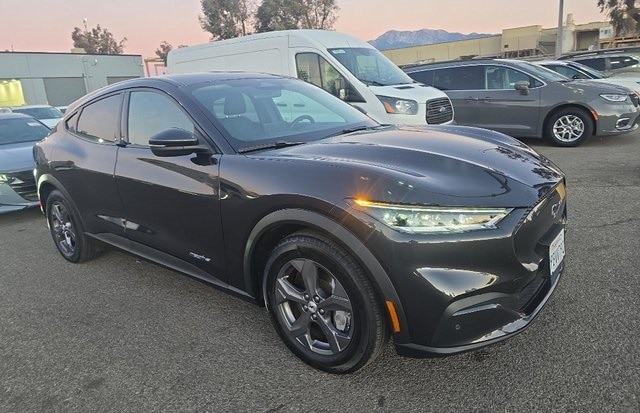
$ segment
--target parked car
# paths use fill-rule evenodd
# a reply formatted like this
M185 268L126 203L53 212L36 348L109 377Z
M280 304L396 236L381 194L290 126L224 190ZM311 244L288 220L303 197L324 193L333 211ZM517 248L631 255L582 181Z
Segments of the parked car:
M113 246L179 271L267 307L282 341L300 358L316 368L335 373L354 372L376 357L391 333L398 353L411 356L444 355L476 349L512 336L530 324L551 296L564 269L565 176L552 162L511 137L483 129L454 126L412 127L382 126L338 98L301 80L264 74L220 72L147 78L118 82L82 98L70 106L61 125L34 150L39 195L55 245L64 259L78 263L93 257L99 244Z
M66 111L68 106L66 105L62 106L56 106L56 107L63 115Z
M33 173L34 165L32 150L34 143L42 139L49 133L49 129L43 124L30 116L14 113L0 113L0 214L38 205L38 201Z
M491 129L518 137L546 137L557 146L577 146L592 135L601 136L626 133L637 129L636 121L640 112L637 95L628 89L613 85L595 84L573 81L557 73L537 65L517 60L481 59L477 60L443 62L404 68L413 79L445 91L452 101L458 123Z
M26 105L24 106L19 106L10 108L12 112L21 113L26 114L33 117L37 119L50 128L54 128L63 116L63 113L58 109L48 105Z
M625 76L623 75L638 76L640 73L640 55L616 52L615 51L608 53L605 51L596 51L589 53L582 53L562 56L559 60L568 60L577 62L605 73L609 75L614 75Z
M597 70L574 61L566 60L544 60L533 62L556 72L570 79L577 80L586 80L617 85L630 89L640 96L640 73L636 76L608 76Z

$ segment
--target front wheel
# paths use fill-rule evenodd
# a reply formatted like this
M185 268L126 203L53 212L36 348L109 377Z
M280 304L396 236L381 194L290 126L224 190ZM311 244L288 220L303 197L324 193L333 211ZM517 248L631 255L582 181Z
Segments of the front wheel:
M288 347L301 359L313 367L332 373L346 373L358 370L376 357L388 339L388 328L383 309L371 283L361 268L350 255L333 241L311 232L299 232L284 238L273 251L266 267L265 300L277 331Z
M568 108L559 111L551 116L548 121L546 128L545 135L555 146L574 147L579 145L591 136L593 129L593 120L587 112L578 108Z

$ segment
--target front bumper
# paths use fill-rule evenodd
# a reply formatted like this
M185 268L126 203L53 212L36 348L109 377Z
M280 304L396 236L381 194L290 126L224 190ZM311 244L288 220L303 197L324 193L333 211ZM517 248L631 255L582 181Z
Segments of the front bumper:
M566 224L566 200L563 182L548 191L534 207L516 209L494 230L425 237L425 239L407 238L402 234L380 228L384 235L379 244L375 234L369 241L383 259L402 304L405 323L394 337L397 352L403 356L422 357L442 356L471 350L503 340L516 334L528 326L539 313L553 293L564 270L564 259L551 274L549 254L550 244L564 231ZM382 249L392 252L385 255Z
M613 110L598 112L598 116L597 127L595 133L596 136L605 136L622 134L634 131L638 128L638 122L640 114L640 108L632 105L626 105L624 109L615 111Z
M9 178L9 182L0 182L0 213L6 213L32 207L38 206L39 204L35 187L35 181L33 177L33 172L31 170L18 172L2 173Z

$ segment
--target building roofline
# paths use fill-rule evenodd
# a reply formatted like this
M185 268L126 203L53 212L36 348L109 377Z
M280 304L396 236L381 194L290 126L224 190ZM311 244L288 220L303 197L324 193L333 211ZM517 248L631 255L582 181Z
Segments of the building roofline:
M11 51L5 50L0 52L0 54L30 54L53 55L59 55L82 56L117 56L142 57L142 55L138 54L108 54L86 53L59 52L51 52L29 51Z

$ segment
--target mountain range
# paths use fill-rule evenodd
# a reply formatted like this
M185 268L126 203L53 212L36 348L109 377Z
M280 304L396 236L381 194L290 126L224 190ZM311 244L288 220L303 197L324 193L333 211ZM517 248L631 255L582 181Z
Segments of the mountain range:
M385 50L413 46L430 44L461 40L485 37L492 36L492 34L475 33L464 34L456 32L449 32L444 30L423 29L415 31L403 31L391 30L386 32L374 40L368 42L380 50Z

